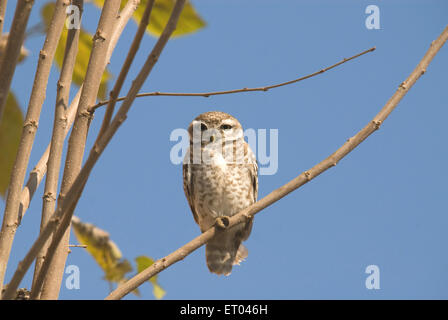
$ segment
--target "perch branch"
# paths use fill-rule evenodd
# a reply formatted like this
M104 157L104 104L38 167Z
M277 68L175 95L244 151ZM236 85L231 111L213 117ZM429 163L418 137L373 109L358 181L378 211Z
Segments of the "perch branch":
M221 95L237 93L251 92L260 91L265 92L272 89L296 83L315 76L321 74L342 64L351 60L355 59L376 49L375 46L371 48L353 56L349 58L345 58L339 62L335 64L310 74L288 81L272 85L260 87L236 89L232 90L220 91L197 93L180 93L160 92L140 93L135 97L160 96L174 96L181 97L179 96L196 97L208 97L217 95ZM91 112L92 111L113 101L111 97L111 99L104 101L99 102L91 108ZM122 101L127 97L120 97L114 101Z
M429 64L448 38L448 25L439 37L433 42L423 58L414 70L406 80L400 84L397 90L380 111L369 123L354 136L347 140L343 145L327 158L281 187L275 190L262 199L235 215L229 218L229 224L226 228L230 228L251 218L258 212L279 200L316 177L328 169L334 166L349 153L380 127L383 122L396 107L401 100L409 90L426 70ZM158 260L149 267L121 285L105 298L109 300L120 299L135 289L143 283L152 277L173 264L183 259L195 250L203 245L215 235L217 226L208 230L185 245L163 258Z

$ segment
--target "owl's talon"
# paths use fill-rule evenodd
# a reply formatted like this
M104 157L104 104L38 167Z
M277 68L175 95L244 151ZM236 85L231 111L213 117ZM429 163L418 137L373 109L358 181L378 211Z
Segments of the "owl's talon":
M229 218L226 216L221 216L223 217L218 217L216 220L216 226L222 229L226 229L228 226L230 222L229 223Z

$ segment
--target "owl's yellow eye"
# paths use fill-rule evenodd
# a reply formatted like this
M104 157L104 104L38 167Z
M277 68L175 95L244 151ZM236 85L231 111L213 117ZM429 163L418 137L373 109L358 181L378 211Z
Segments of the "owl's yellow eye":
M226 130L232 129L232 126L227 124L223 124L222 126L221 124L221 129Z

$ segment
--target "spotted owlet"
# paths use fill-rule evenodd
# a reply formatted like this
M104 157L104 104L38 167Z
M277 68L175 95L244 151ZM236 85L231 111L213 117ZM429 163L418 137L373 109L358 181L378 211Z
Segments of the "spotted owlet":
M258 178L256 157L244 139L242 126L236 118L223 112L214 111L204 113L195 118L189 126L190 146L184 160L183 169L184 190L195 220L203 233L214 225L217 218L233 216L245 208L256 202L258 193ZM240 243L249 237L252 228L253 220L248 221L217 233L206 245L206 259L209 270L214 273L227 275L231 273L232 265L238 264L248 256L248 250Z

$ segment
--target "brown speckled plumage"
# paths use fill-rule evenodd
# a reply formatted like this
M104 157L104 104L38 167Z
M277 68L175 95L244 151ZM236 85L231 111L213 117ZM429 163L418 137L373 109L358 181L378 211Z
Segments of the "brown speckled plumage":
M258 179L256 158L248 145L244 140L241 124L232 116L222 112L214 111L201 114L189 125L190 143L190 148L184 160L183 170L184 190L195 220L203 233L215 223L217 217L234 215L255 202L258 194ZM206 244L206 258L209 271L219 274L230 275L233 264L238 264L247 257L247 249L240 243L249 237L252 226L252 221L218 233L218 234ZM199 162L194 160L194 155L199 152Z

